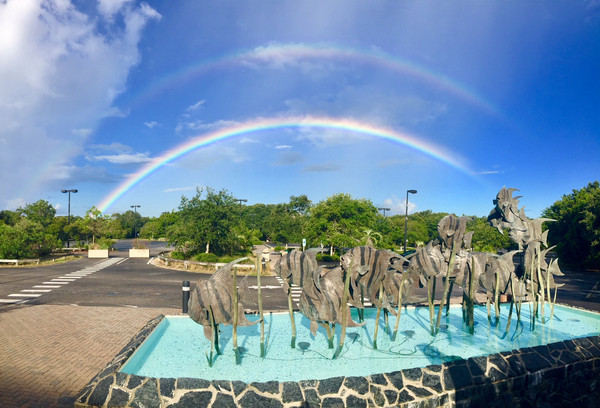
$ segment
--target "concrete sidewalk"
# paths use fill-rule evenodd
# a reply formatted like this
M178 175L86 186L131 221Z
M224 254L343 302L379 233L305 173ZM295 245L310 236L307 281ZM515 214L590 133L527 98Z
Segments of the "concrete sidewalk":
M43 305L33 306L21 305L13 307L0 309L0 407L71 407L78 393L127 343L150 319L162 314L179 314L182 310L170 309L132 308L114 307L86 307L55 305Z

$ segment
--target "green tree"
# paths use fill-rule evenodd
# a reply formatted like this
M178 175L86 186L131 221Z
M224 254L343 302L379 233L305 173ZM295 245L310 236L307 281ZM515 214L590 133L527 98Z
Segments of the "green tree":
M207 253L211 252L220 255L233 254L241 249L241 244L234 230L240 219L240 205L232 195L225 190L217 192L210 188L204 189L197 189L196 195L190 199L182 196L178 222L167 230L167 239L180 250L184 249L193 254L203 251Z
M166 232L168 228L176 223L178 219L178 214L174 211L169 212L164 212L157 218L152 218L148 220L140 230L140 237L147 239L163 238L166 237Z
M470 220L467 222L466 231L473 231L472 246L473 250L477 251L494 253L501 249L517 249L515 245L510 238L507 231L503 234L489 224L486 217L470 217Z
M42 225L25 217L19 220L14 226L0 224L0 258L19 259L42 257L47 255L60 246L60 241L54 236L44 232Z
M542 212L543 217L557 220L545 224L549 230L548 240L550 245L556 245L556 252L563 263L577 267L600 269L600 183L596 180L583 188L579 190L574 189L571 194L563 195L561 199Z
M7 225L14 226L16 223L21 217L20 213L16 211L4 210L0 212L0 224L5 224Z
M44 200L39 200L32 204L27 205L23 208L18 210L31 221L39 223L44 228L48 227L52 222L56 214L56 210L51 204Z
M359 245L365 234L366 229L373 229L378 215L377 209L369 199L354 199L348 194L336 194L320 202L310 209L309 216L306 225L306 234L310 246L317 246L321 243L342 248Z

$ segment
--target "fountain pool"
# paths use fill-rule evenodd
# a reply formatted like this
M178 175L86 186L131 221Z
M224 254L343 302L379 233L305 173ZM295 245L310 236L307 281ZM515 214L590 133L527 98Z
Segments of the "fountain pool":
M296 349L290 349L289 315L285 314L265 314L265 327L268 341L266 358L259 358L258 325L238 329L238 346L243 348L241 364L236 365L232 349L231 326L224 326L220 337L223 354L215 359L212 367L208 367L206 356L211 344L204 338L201 326L183 316L155 318L82 390L75 403L76 407L112 406L211 407L237 406L242 407L270 406L275 407L363 407L372 406L423 407L440 406L457 407L484 406L491 408L511 406L593 406L600 396L600 314L556 304L554 318L545 324L538 322L533 332L529 327L528 304L523 307L522 325L517 326L514 314L508 334L504 336L507 318L504 306L498 327L488 323L486 307L475 307L476 326L475 335L470 335L462 320L460 306L453 306L449 317L441 321L441 331L434 337L429 334L429 308L403 308L397 340L392 343L381 322L377 350L373 350L371 340L373 321L367 322L367 328L348 328L342 355L333 361L323 329L313 338L310 334L307 320L298 318ZM365 314L372 317L373 310Z
M301 322L295 349L290 348L289 313L266 314L265 321L267 352L264 358L260 357L259 329L257 325L238 328L238 345L242 347L242 364L236 364L231 342L231 326L224 326L220 337L222 354L209 366L206 353L211 345L202 332L204 328L185 316L166 317L122 368L122 372L149 377L190 377L211 380L235 380L247 382L294 381L344 376L361 376L444 363L450 361L563 341L569 339L600 334L600 317L593 313L559 305L555 309L555 316L545 324L538 323L534 332L529 327L529 308L524 304L522 321L518 326L514 318L507 334L505 333L508 310L506 303L502 309L500 325L492 325L488 320L485 306L478 306L475 311L476 331L472 336L464 325L460 305L452 306L448 317L443 321L440 332L434 337L429 333L429 309L409 307L402 311L400 330L394 342L385 333L379 337L377 350L371 345L376 309L367 309L365 315L366 325L359 328L348 328L342 355L332 360L335 349L329 349L323 328L313 337L309 330L309 320L296 312L296 320ZM335 345L339 341L340 329L338 324ZM383 319L380 319L380 333L385 329ZM390 324L393 328L394 317L390 315Z

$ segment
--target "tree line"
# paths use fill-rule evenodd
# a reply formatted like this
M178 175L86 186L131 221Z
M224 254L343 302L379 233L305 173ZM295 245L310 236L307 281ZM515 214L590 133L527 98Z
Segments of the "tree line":
M154 239L163 238L176 247L179 256L190 259L210 254L218 256L244 254L256 244L271 242L276 244L299 243L306 239L308 247L327 247L332 253L355 246L368 245L400 251L404 248L405 215L383 216L369 199L354 198L348 194L335 194L313 205L306 195L291 196L288 203L243 205L228 191L202 188L190 198L183 196L177 210L162 213L159 217L144 217L134 211L104 215L94 208L90 209L84 217L72 217L56 216L56 211L48 202L41 200L14 211L0 211L0 258L23 258L44 256L70 239L82 246L108 239L135 238ZM549 243L555 246L562 263L573 267L600 268L600 187L598 181L563 197L543 212L542 216L558 221L545 223L544 227L549 229ZM506 233L502 234L489 224L486 217L470 216L466 231L474 231L472 246L475 251L493 252L516 249ZM437 224L447 213L426 210L408 215L407 242L409 247L423 245L437 237Z

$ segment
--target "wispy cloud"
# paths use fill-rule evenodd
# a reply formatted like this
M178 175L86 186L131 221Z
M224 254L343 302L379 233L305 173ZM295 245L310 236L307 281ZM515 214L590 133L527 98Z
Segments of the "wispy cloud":
M282 149L290 149L293 147L289 145L277 145L279 146L275 146L275 149L281 150Z
M157 126L158 124L159 126L159 123L155 121L150 121L148 122L144 122L144 125L151 129Z
M125 152L129 152L133 150L130 146L117 142L112 142L114 143L106 144L93 144L88 147L92 150L104 151Z
M213 131L226 128L238 124L236 121L222 120L210 123L207 123L201 120L196 121L186 121L178 124L175 129L177 132L188 131Z
M325 163L323 164L317 164L311 165L304 167L303 171L306 172L330 172L339 171L343 168L342 167L336 164L329 163L329 164Z
M148 162L152 160L147 153L138 153L134 154L126 154L104 155L89 156L86 158L90 161L106 161L113 164L135 164Z
M162 192L167 193L174 192L189 191L194 190L197 188L194 186L188 186L184 187L177 187L164 189Z
M287 166L296 164L302 162L306 160L304 155L299 152L289 151L284 151L279 154L277 159L274 163L275 166Z
M205 102L205 100L201 100L193 104L186 108L186 112L192 112L198 110Z

